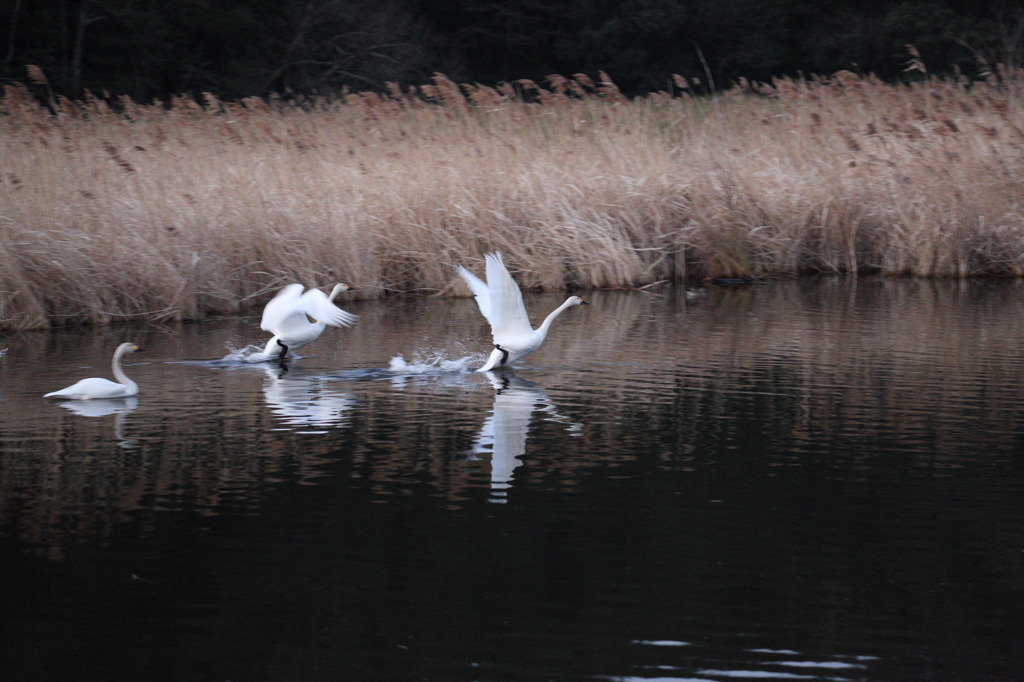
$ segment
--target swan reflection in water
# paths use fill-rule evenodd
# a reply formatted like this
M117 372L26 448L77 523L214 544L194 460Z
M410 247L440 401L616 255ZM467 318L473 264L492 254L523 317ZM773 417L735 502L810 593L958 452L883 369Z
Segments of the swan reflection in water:
M266 375L263 388L264 398L271 412L287 425L323 429L340 425L346 420L349 412L356 404L355 396L335 392L328 387L329 381L320 376L303 374L288 370L287 366L282 363L280 366L263 368Z
M491 453L491 479L492 501L504 502L505 491L510 488L515 469L523 463L519 457L525 453L529 426L535 410L547 413L546 419L566 424L569 435L581 435L582 424L573 422L558 412L554 404L549 401L542 387L535 383L518 377L508 368L498 371L484 372L495 391L493 410L484 422L470 453L474 455Z
M121 447L127 449L132 448L135 444L135 440L124 438L124 428L126 417L139 406L139 395L120 398L105 398L86 400L69 400L55 403L60 407L81 416L95 418L114 415L114 435Z

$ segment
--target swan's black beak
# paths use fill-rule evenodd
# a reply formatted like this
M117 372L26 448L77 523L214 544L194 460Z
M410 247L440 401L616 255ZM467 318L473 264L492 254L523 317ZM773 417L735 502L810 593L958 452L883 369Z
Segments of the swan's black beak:
M581 299L581 305L589 305L589 303L585 300Z

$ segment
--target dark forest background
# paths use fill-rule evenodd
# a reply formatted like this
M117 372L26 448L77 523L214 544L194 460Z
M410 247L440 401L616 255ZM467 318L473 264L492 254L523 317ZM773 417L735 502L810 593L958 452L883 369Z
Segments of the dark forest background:
M525 78L541 81L545 75L607 72L627 95L667 89L671 74L714 80L720 87L739 77L762 81L776 75L827 74L843 69L894 79L921 75L919 70L906 71L911 58L906 45L914 45L929 73L979 75L998 64L1020 66L1024 55L1024 5L1018 0L933 0L900 2L865 0L461 0L0 0L0 81L26 80L25 64L41 66L55 92L77 98L85 89L146 100L173 94L211 92L226 99L277 92L322 93L383 88L387 82L418 85L440 71L456 82L495 83Z

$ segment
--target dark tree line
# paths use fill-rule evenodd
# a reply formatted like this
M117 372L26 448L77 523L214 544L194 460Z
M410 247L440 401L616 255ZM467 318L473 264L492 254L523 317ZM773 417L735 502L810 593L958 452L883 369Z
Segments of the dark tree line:
M740 76L761 81L775 75L824 74L843 69L875 73L886 79L903 77L910 56L905 45L914 45L929 72L975 74L998 63L1019 67L1024 61L1024 7L1015 0L908 0L901 2L873 0L531 0L0 0L0 80L25 80L25 65L40 66L56 92L76 97L86 89L147 99L185 92L212 92L224 98L292 91L327 93L384 88L385 83L417 84L439 71L456 81L484 83L604 70L629 94L664 89L672 73L726 83Z

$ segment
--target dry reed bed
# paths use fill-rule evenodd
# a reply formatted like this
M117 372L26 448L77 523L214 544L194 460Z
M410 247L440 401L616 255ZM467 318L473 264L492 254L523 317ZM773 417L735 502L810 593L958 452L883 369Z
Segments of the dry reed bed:
M0 101L0 237L0 328L34 328L64 322L102 323L122 319L196 319L255 307L288 280L323 286L340 279L356 285L365 297L403 291L467 293L451 269L499 248L526 286L543 289L638 286L657 280L753 273L862 272L931 276L1024 275L1024 125L1021 75L1005 73L981 84L936 79L901 87L842 72L831 78L739 85L712 101L679 91L626 100L607 79L551 77L545 88L529 82L496 86L457 85L438 75L432 85L384 96L357 92L338 99L216 101L177 98L168 104L55 99L43 107L20 86L7 86Z

